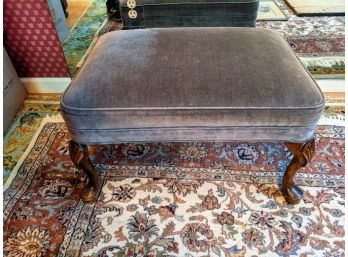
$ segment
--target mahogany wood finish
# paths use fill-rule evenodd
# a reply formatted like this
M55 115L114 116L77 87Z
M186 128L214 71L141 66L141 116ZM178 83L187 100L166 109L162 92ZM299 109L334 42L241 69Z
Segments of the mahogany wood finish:
M303 192L293 181L294 176L300 167L305 167L312 158L314 154L315 150L315 139L313 138L308 141L304 143L285 143L286 146L291 153L293 153L293 157L285 172L283 179L282 186L282 191L286 201L290 204L296 204L300 202Z
M70 141L69 146L70 157L75 166L79 169L81 169L84 171L88 178L86 186L82 189L81 194L81 199L86 203L91 203L96 202L98 194L100 189L100 185L98 177L94 166L89 158L90 151L88 146L77 143L73 141Z
M313 138L304 143L285 143L289 151L293 153L293 157L285 172L282 183L282 191L286 201L290 204L297 204L301 199L303 193L301 189L295 184L293 179L296 173L301 167L305 167L312 158L315 151L315 139ZM79 144L71 140L69 144L70 157L76 167L84 171L88 179L86 184L81 193L81 199L86 203L92 203L96 201L100 189L100 185L96 171L94 166L89 158L89 154L94 150L93 147Z

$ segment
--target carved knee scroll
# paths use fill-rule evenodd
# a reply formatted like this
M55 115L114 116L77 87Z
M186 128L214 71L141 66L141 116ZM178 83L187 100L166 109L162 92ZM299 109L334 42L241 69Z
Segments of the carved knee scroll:
M86 203L92 203L96 201L100 189L100 185L98 177L94 166L89 158L88 146L77 143L73 141L70 141L69 144L70 157L75 166L79 169L81 169L87 174L88 180L86 186L82 189L81 194L81 199Z
M290 152L293 153L293 157L286 170L283 178L282 187L282 191L284 195L286 201L290 204L297 204L301 199L303 193L301 189L297 186L295 184L293 179L295 175L299 168L305 167L308 163L313 157L315 150L315 139L313 138L308 141L304 143L285 143L285 144Z

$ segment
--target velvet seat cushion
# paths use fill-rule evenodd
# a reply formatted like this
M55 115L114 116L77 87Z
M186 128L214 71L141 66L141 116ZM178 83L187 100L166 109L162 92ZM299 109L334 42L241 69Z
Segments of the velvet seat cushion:
M323 108L324 100L320 89L281 36L274 31L257 28L172 28L168 29L145 29L110 32L100 38L85 63L64 94L61 101L61 110L73 139L79 143L94 144L140 141L183 141L198 140L213 141L246 140L250 141L273 140L303 142L312 137Z
M136 8L129 8L129 0L120 0L119 3L123 24L125 28L138 28L143 27L147 28L156 27L193 27L236 26L255 26L259 4L259 0L226 0L222 1L218 0L134 0L136 4ZM135 10L137 13L136 17L129 16L130 10Z

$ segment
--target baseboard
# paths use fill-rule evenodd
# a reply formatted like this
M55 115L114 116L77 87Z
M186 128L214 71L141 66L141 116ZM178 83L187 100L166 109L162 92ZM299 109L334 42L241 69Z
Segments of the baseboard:
M345 92L345 79L316 79L316 81L323 92Z
M28 93L63 93L71 81L71 78L67 77L59 78L61 77L49 78L40 77L36 78L20 78L21 83L22 82Z

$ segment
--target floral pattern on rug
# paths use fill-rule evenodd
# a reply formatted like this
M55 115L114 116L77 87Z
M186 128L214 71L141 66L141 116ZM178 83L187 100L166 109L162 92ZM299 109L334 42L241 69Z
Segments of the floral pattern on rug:
M305 188L304 200L297 206L287 205L276 187L267 185L256 186L251 184L215 181L204 182L172 180L132 179L115 179L107 178L87 231L86 237L83 243L81 256L169 256L290 256L334 256L344 256L344 200L340 194L331 189ZM181 187L189 189L181 191Z
M323 38L324 40L324 44L318 48L322 52L315 52L311 53L308 51L309 54L323 54L329 56L328 51L332 46L328 46L325 40L331 39L335 40L330 42L337 42L336 49L332 54L337 55L344 56L344 44L345 28L344 16L330 16L320 17L316 16L308 17L300 17L296 16L286 4L281 0L275 0L280 9L289 17L289 20L285 22L279 21L261 21L257 22L256 26L275 30L281 33L285 38L304 39L317 39L318 46ZM316 42L310 42L311 45ZM340 42L336 40L340 38Z
M291 157L285 145L277 142L256 142L252 143L238 142L199 142L185 143L174 142L170 143L135 143L98 146L96 152L90 157L100 169L118 170L118 176L153 177L160 178L165 173L167 177L175 178L183 176L187 179L194 179L213 180L220 179L224 181L237 181L255 183L279 182ZM344 127L338 126L318 126L316 133L316 152L311 163L304 169L299 170L297 177L300 185L311 186L343 186L344 168Z
M283 12L289 17L289 20L285 22L279 21L259 21L256 23L256 27L266 28L278 31L284 37L308 70L309 70L313 76L344 77L345 71L345 61L344 57L345 51L345 25L344 16L306 17L297 17L282 0L275 0L275 1Z
M94 156L102 188L96 204L86 205L79 200L80 184L83 179L82 173L76 170L69 158L68 147L69 135L63 122L46 124L4 195L4 256L11 256L193 256L290 256L344 256L344 127L319 126L317 132L317 150L313 162L299 171L297 178L298 184L307 185L308 179L319 177L327 183L326 187L302 186L304 193L303 200L297 206L287 205L274 179L280 174L271 172L280 162L285 167L291 155L280 144L270 143L259 145L237 142L226 156L237 159L236 169L225 163L215 170L205 167L213 151L205 142L154 145L148 144L127 144L110 146L108 150L100 149ZM234 175L241 172L253 179L253 172L258 175L266 174L263 180L252 180L250 184L244 179L225 179L220 176L205 178L202 174L217 173ZM168 162L157 162L162 165L151 165L147 162L155 152L159 156L176 156L173 161L175 167L168 167ZM124 167L109 164L118 150L121 159L116 160ZM265 160L273 156L273 164L265 165ZM230 143L222 143L217 149L222 150ZM224 151L216 151L218 157ZM132 166L137 163L142 166Z
M4 248L4 251L8 251L11 256L42 256L47 251L47 247L49 244L51 238L47 230L41 230L37 227L33 226L29 226L17 232L13 237L9 238L8 242Z

